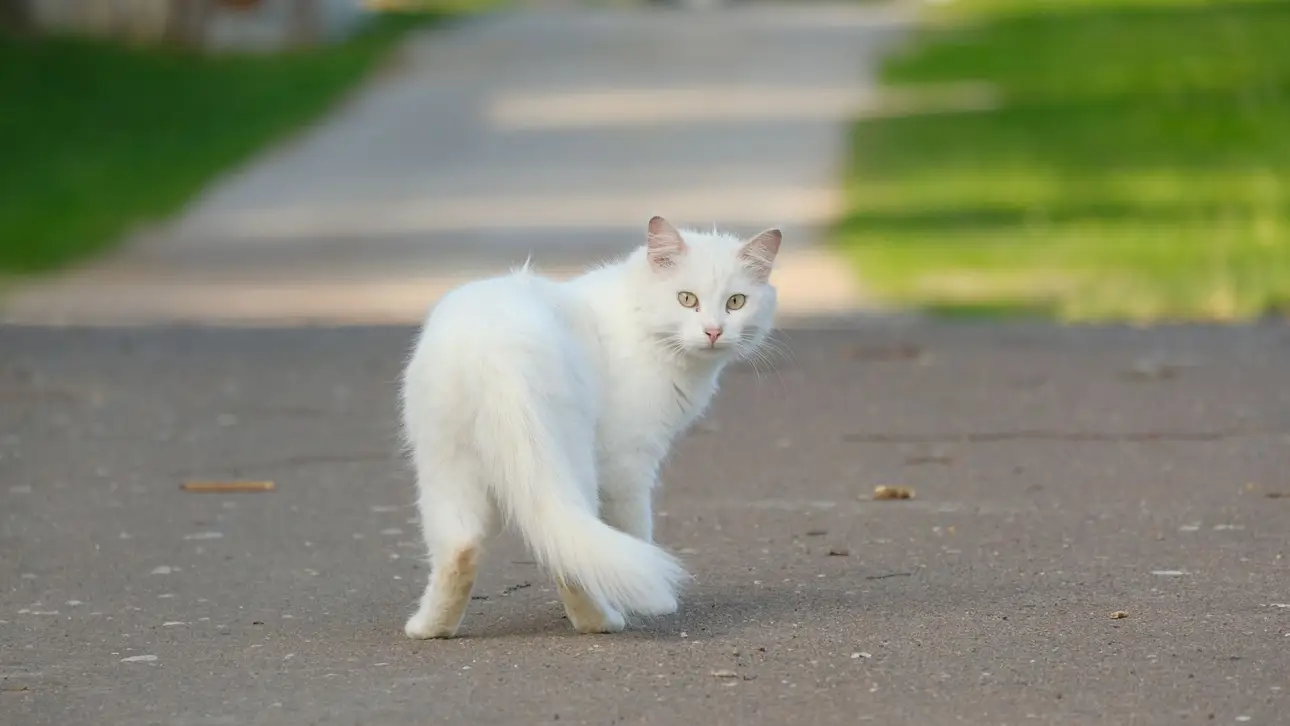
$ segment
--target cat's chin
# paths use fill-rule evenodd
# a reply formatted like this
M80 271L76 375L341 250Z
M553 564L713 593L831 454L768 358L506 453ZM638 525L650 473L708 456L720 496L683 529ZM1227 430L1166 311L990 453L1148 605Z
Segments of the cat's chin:
M728 346L719 346L715 347L703 346L696 346L688 350L690 356L702 360L715 360L732 356L735 352L735 348Z

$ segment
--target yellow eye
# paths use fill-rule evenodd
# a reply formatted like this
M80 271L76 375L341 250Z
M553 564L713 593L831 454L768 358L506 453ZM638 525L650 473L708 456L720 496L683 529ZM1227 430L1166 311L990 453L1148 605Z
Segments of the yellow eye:
M746 296L743 294L735 294L730 296L727 302L726 309L731 311L740 309L746 304Z
M698 304L698 297L691 292L683 291L678 293L678 300L683 307L690 308L696 308Z

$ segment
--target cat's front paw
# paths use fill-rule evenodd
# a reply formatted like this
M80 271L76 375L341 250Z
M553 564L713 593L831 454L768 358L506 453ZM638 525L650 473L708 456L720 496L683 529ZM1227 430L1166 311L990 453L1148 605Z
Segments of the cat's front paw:
M679 608L679 599L674 595L659 596L647 603L642 604L638 609L634 611L636 614L648 617L654 617L671 615L676 613Z
M570 616L571 623L576 631L583 634L608 634L622 632L626 626L626 621L623 615L613 608L605 608L604 610L572 614Z
M405 634L410 638L419 640L430 639L446 639L455 637L457 629L436 621L436 619L428 615L418 612L409 619L405 626Z

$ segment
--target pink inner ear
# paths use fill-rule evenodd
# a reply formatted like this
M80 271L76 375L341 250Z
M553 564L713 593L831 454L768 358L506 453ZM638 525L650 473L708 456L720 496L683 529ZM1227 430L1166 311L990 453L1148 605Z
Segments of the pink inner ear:
M769 277L782 240L782 233L777 229L771 228L760 233L748 241L740 251L740 258L744 260L760 281L765 282Z
M666 220L659 215L651 219L648 226L647 245L648 257L652 267L656 269L664 269L672 267L676 264L676 258L686 252L686 244L678 231Z

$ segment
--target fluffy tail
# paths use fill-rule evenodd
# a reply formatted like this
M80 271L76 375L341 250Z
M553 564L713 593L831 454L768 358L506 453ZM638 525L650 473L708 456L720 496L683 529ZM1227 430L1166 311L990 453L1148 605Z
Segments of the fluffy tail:
M593 441L579 441L554 414L566 409L548 395L538 396L530 376L513 374L491 379L476 419L477 444L483 459L494 466L494 495L499 506L517 527L537 560L555 575L612 605L624 614L661 615L676 611L678 587L688 576L679 562L661 548L614 528L600 520L595 509L595 482L581 480L595 475L590 458Z
M658 547L607 525L583 506L527 501L517 497L508 502L511 516L538 560L559 577L577 585L590 594L607 602L624 614L653 615L669 614L678 610L677 591L687 574L676 559Z

